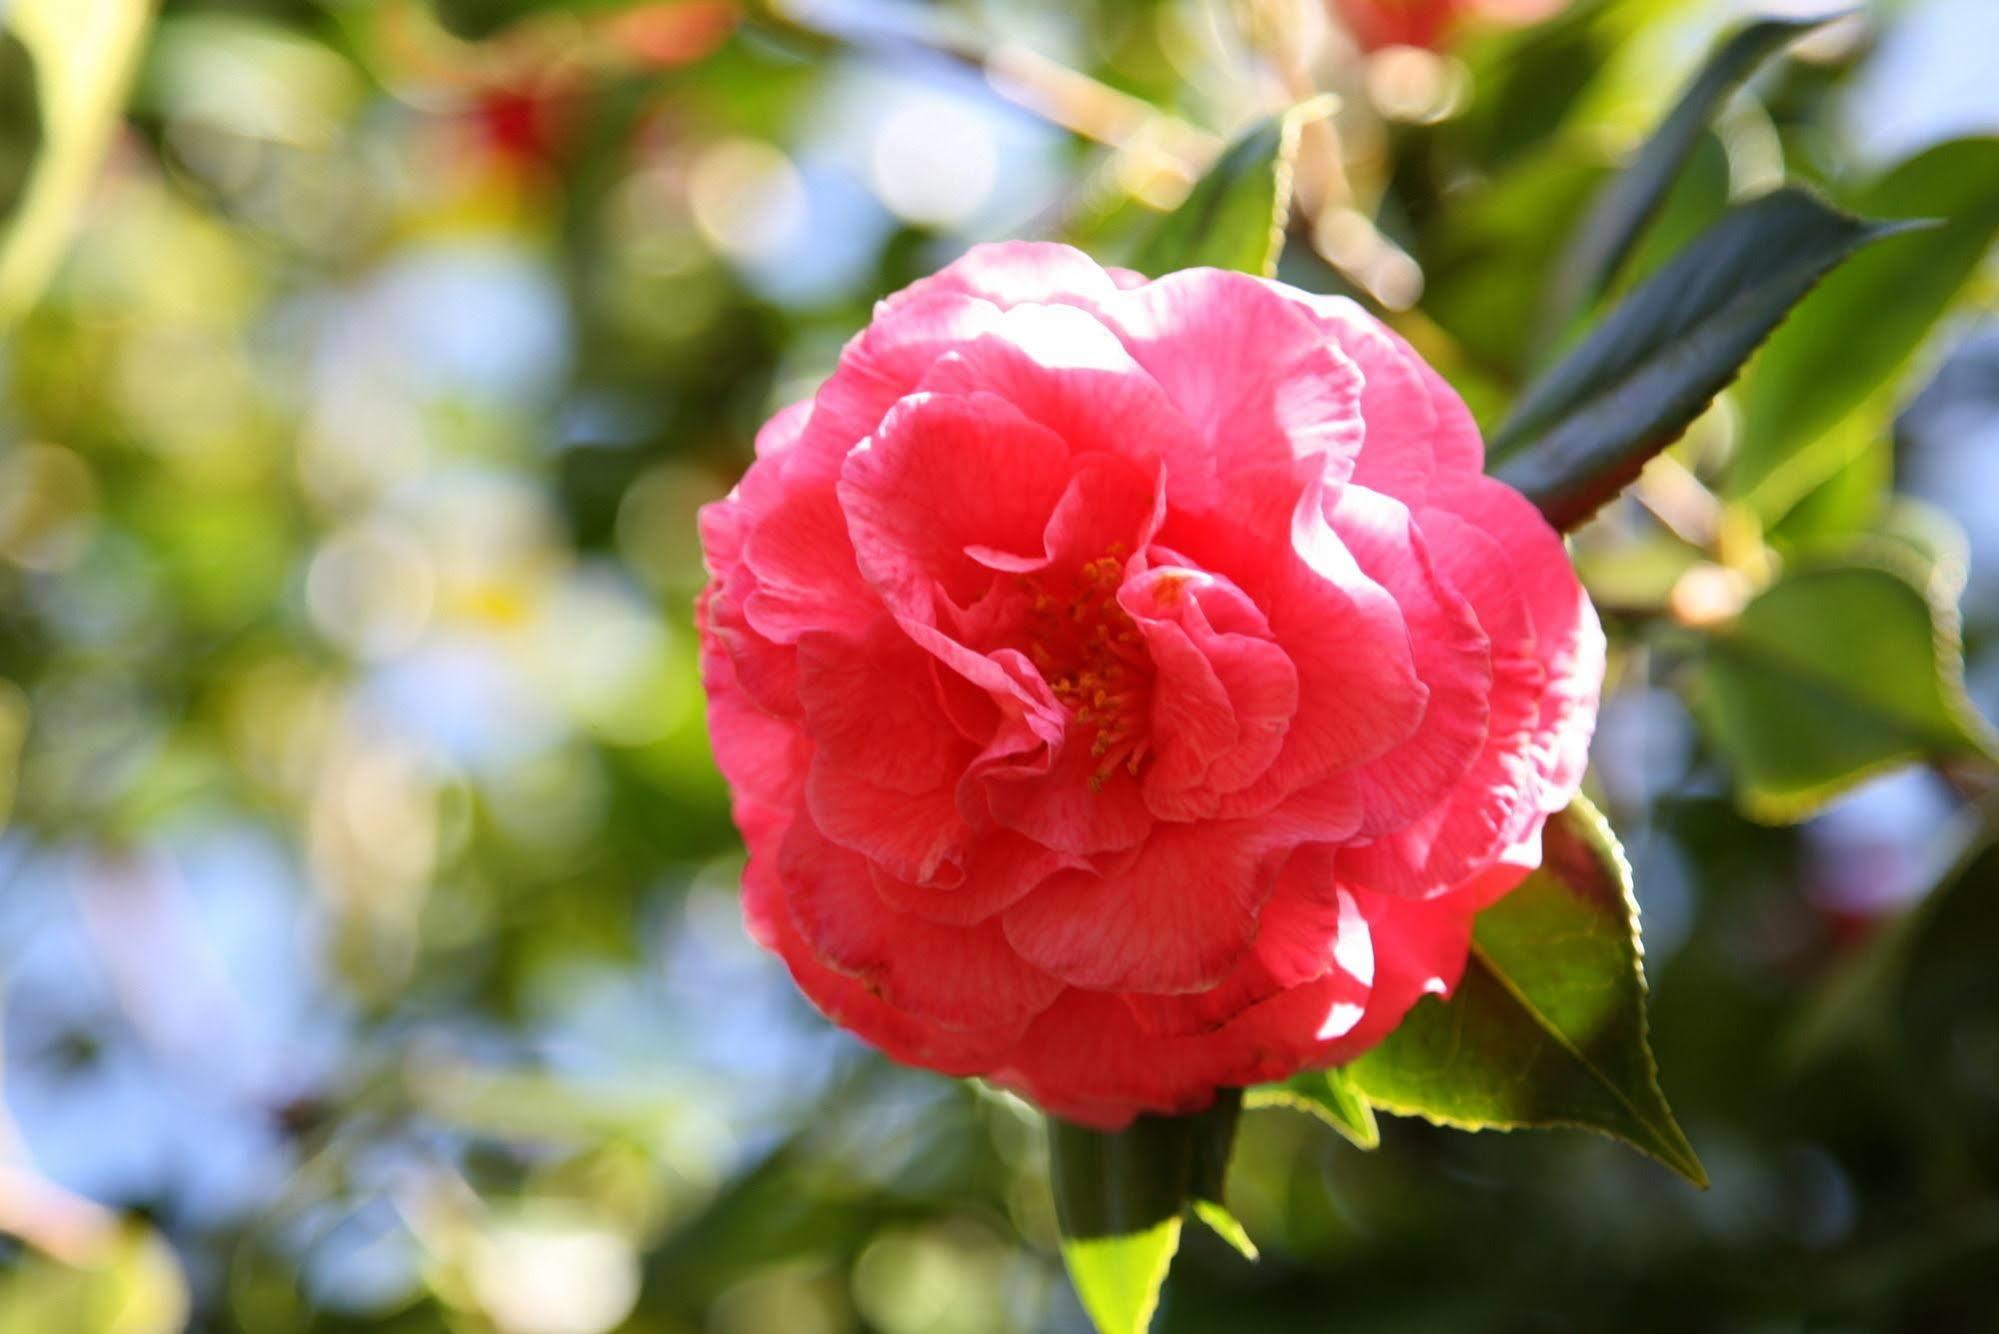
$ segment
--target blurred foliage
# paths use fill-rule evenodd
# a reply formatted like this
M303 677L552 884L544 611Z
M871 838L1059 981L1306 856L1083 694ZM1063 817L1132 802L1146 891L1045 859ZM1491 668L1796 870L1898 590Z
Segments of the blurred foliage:
M1086 1328L1062 1276L1040 1122L1011 1100L887 1066L816 1020L736 921L738 850L703 735L689 603L702 578L692 516L739 474L763 417L809 391L876 300L982 236L1053 235L1128 254L1246 126L1327 90L1340 110L1299 127L1284 279L1367 301L1414 341L1492 426L1571 339L1544 301L1602 190L1740 10L1691 0L1576 3L1536 26L1462 25L1445 51L1359 51L1311 0L741 5L725 0L164 0L150 16L120 121L65 109L119 104L116 50L50 38L26 19L109 8L11 0L0 45L0 236L19 246L36 174L78 183L40 225L71 241L0 336L0 915L6 1119L0 1141L0 1330L233 1330L970 1334ZM1602 305L1637 290L1724 208L1795 178L1872 217L1944 214L1944 227L1886 241L1804 302L1745 379L1574 540L1614 641L1591 789L1635 864L1659 1067L1712 1190L1588 1137L1458 1134L1388 1118L1371 1154L1292 1110L1249 1111L1228 1201L1264 1252L1256 1267L1192 1228L1159 1319L1162 1330L1986 1330L1999 1303L1999 877L1979 728L1999 692L1999 375L1988 163L1999 125L1985 0L1905 0L1816 33L1723 102ZM1906 767L1773 829L1743 814L1768 771L1829 793L1814 755L1742 750L1806 735L1761 706L1730 731L1725 649L1771 621L1804 569L1875 570L1903 580L1880 615L1849 601L1807 666L1952 719ZM1810 736L1868 740L1844 690ZM1789 682L1768 691L1788 711L1826 703Z

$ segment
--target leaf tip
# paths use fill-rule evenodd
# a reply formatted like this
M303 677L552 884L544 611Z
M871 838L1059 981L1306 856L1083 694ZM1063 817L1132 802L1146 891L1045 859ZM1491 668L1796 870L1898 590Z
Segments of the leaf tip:
M1064 1240L1060 1249L1080 1302L1098 1334L1146 1334L1157 1308L1164 1280L1179 1245L1182 1228L1181 1218L1176 1213L1139 1232L1124 1235Z
M1260 1252L1242 1224L1219 1202L1203 1199L1197 1199L1192 1202L1192 1211L1196 1217L1247 1261L1254 1263L1260 1259Z

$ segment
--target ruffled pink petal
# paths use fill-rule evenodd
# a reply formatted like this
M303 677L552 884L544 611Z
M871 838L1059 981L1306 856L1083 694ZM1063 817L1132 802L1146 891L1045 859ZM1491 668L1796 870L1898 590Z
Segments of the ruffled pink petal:
M980 774L977 783L986 808L996 823L1052 850L1085 856L1133 848L1144 842L1154 823L1137 780L1120 769L1101 783L1094 782L1101 764L1079 731L1071 730L1051 759L1036 767L1015 766L997 767Z
M813 399L813 409L785 463L785 478L795 486L838 477L844 457L859 443L874 433L892 407L910 394L938 359L978 335L998 321L999 312L992 304L966 295L943 292L904 295L878 306L876 319L845 346L836 367Z
M1231 479L1246 469L1311 458L1315 471L1334 483L1350 475L1364 435L1361 371L1321 333L1310 313L1271 284L1246 275L1211 269L1181 271L1118 295L1100 314L1212 450L1215 476Z
M967 554L968 547L1015 553L1038 552L1050 514L1071 481L1067 447L1059 437L1026 419L1006 401L988 393L965 396L918 395L901 401L882 423L869 448L850 455L844 466L838 491L862 574L896 615L926 622L934 617L934 592L939 589L961 607L977 599L991 584L994 572Z
M948 885L919 885L896 879L875 867L875 890L890 907L943 925L968 926L984 921L1014 904L1055 873L1088 866L1086 858L1046 848L1003 829L982 835L970 850L960 882Z
M1511 574L1523 597L1532 622L1536 652L1546 676L1535 733L1536 764L1541 778L1539 801L1544 812L1552 813L1565 807L1580 787L1596 718L1605 661L1605 641L1598 617L1574 572L1561 539L1529 501L1502 483L1482 476L1458 480L1433 496L1433 502L1489 534L1509 558Z
M950 725L930 684L928 659L891 618L882 614L858 639L815 633L800 639L800 698L805 712L805 730L815 744L814 763L836 774L861 777L887 790L915 794L951 788L975 753Z
M1422 516L1440 572L1467 598L1492 642L1491 712L1485 744L1470 770L1445 800L1411 825L1343 855L1342 874L1352 881L1383 892L1419 898L1440 893L1489 863L1527 833L1538 816L1539 781L1534 758L1534 737L1545 680L1530 619L1509 557L1489 536L1443 510L1431 509Z
M1219 529L1170 516L1161 538L1206 569L1224 571L1266 615L1273 639L1282 646L1299 673L1298 707L1277 756L1258 780L1223 803L1223 812L1248 815L1265 811L1303 788L1383 754L1412 736L1424 718L1429 691L1418 675L1408 623L1391 593L1362 569L1325 516L1323 487L1316 481L1295 492L1276 474L1239 478L1238 496L1263 508L1254 527ZM1257 543L1245 535L1273 530L1291 540Z
M780 852L780 874L791 915L802 939L826 966L856 978L890 1006L950 1028L1018 1029L1055 999L1063 984L1030 966L1008 946L997 921L966 927L941 925L890 907L876 892L867 861L821 837L807 821L794 821Z
M796 651L792 645L774 643L752 629L745 618L744 604L755 589L755 578L739 557L739 549L728 565L718 565L715 579L704 592L698 610L704 643L719 649L729 660L737 686L760 709L776 717L797 718L801 713L798 701ZM747 526L747 515L725 501L704 511L704 524L712 530L729 529L739 546L743 529Z
M718 642L704 634L700 651L702 680L707 699L708 732L716 762L733 791L773 807L790 810L802 796L803 780L812 746L795 722L766 713L748 698L737 683L733 664Z
M988 1075L995 1083L1016 1091L1056 1116L1104 1130L1122 1130L1137 1114L1185 1115L1203 1110L1213 1103L1217 1086L1206 1077L1211 1062L1195 1040L1156 1037L1145 1032L1118 995L1070 988L1035 1019L1010 1052L1006 1065Z
M1462 477L1477 477L1483 474L1485 463L1484 443L1475 419L1461 397L1435 369L1415 355L1412 348L1410 355L1415 358L1420 372L1429 389L1431 401L1438 419L1433 448L1439 471L1453 473Z
M1156 383L1100 321L1073 306L1027 305L1008 311L992 332L940 359L921 386L935 392L961 394L984 390L1002 396L1030 418L1064 438L1077 453L1100 451L1131 460L1150 474L1163 464L1175 504L1199 503L1214 493L1216 461L1204 442Z
M1404 619L1417 673L1428 691L1427 708L1419 728L1395 747L1355 770L1350 779L1360 785L1365 815L1361 833L1375 837L1402 827L1439 805L1465 775L1485 742L1492 677L1490 644L1467 601L1437 576L1426 544L1403 504L1356 485L1340 492L1329 519L1362 569L1389 590Z
M1163 993L1191 991L1213 986L1249 948L1256 931L1257 914L1272 890L1280 864L1291 848L1283 831L1259 821L1157 825L1137 857L1118 874L1102 878L1083 872L1058 874L1003 914L1008 939L1025 958L1073 985L1103 990Z
M1315 296L1305 298L1324 331L1360 369L1365 381L1360 408L1366 424L1365 438L1351 481L1397 499L1413 508L1420 507L1435 469L1439 415L1419 357L1381 323L1347 298Z
M1206 991L1174 995L1127 995L1125 1000L1142 1027L1152 1034L1189 1035L1217 1030L1250 1007L1288 989L1317 981L1337 969L1348 974L1363 996L1374 980L1373 948L1369 925L1352 894L1334 884L1335 850L1325 845L1309 845L1295 851L1285 863L1271 897L1262 910L1254 946L1216 986Z
M1026 555L980 546L967 547L967 554L981 565L1000 572L1027 573L1050 569L1071 571L1106 556L1126 556L1144 549L1163 521L1166 503L1162 473L1157 462L1143 466L1112 455L1094 455L1077 459L1072 477L1049 517L1038 554Z
M930 683L926 656L884 615L860 641L822 634L805 635L799 649L799 691L805 714L805 728L815 747L805 787L806 802L820 831L835 842L873 858L898 877L922 883L935 879L946 862L959 862L972 830L958 814L954 788L976 752L949 725Z
M742 558L755 577L757 585L744 602L744 620L760 634L774 642L791 642L807 632L820 631L859 634L880 614L880 605L859 574L843 513L832 485L794 490L778 501L749 534Z
M739 806L737 820L751 851L743 882L745 923L751 935L766 949L782 958L800 989L832 1023L846 1029L899 1061L957 1076L972 1076L991 1070L1014 1046L1020 1034L1004 1029L950 1029L891 1007L855 978L830 970L815 956L794 927L779 878L777 861L790 824L790 815Z
M769 418L756 434L753 448L757 460L776 460L791 450L802 436L813 410L812 401L805 400L782 407Z
M1153 760L1142 778L1146 806L1161 819L1190 820L1214 815L1222 795L1239 791L1266 771L1279 752L1299 703L1298 673L1285 651L1271 639L1267 621L1242 592L1219 576L1181 567L1158 567L1124 584L1118 599L1145 639L1155 670L1151 727Z
M1474 420L1460 397L1401 336L1347 298L1310 294L1286 287L1285 294L1308 309L1324 334L1360 367L1367 383L1361 401L1367 436L1352 480L1420 509L1426 497L1429 480L1437 471L1473 476L1483 471L1484 446Z
M1092 308L1115 293L1114 278L1085 253L1062 243L1011 241L977 245L935 274L919 280L878 308L876 319L895 311L901 303L944 293L977 297L1004 310L1025 303L1066 303Z

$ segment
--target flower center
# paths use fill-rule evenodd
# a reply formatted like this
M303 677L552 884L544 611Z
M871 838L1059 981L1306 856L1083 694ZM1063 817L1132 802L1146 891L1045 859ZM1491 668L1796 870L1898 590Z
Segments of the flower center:
M1093 791L1100 790L1121 768L1135 776L1150 754L1151 663L1135 624L1116 599L1124 562L1122 544L1114 544L1106 556L1084 564L1058 596L1037 576L1024 576L1021 582L1032 598L1028 618L1029 655L1080 728L1097 763L1088 783Z

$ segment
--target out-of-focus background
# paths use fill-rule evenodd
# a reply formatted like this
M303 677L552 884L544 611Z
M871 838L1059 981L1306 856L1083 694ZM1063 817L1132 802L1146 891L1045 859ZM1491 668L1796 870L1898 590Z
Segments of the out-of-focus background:
M505 1334L986 1334L1086 1328L1058 1264L1036 1119L1007 1098L886 1064L816 1018L738 924L739 849L705 744L689 604L702 579L693 513L731 484L765 415L810 391L877 299L983 237L1068 237L1109 257L1252 117L1326 89L1343 105L1304 139L1285 278L1363 299L1413 337L1491 422L1547 343L1542 292L1576 218L1744 4L1537 0L828 0L784 6L707 0L0 0L0 1099L0 1332L485 1330ZM1999 857L1949 871L1978 781L1945 768L1887 772L1800 827L1763 827L1740 815L1675 628L1763 562L1890 513L1969 532L1968 683L1988 716L1999 715L1999 333L1985 204L1955 293L1917 351L1761 491L1728 481L1744 414L1724 402L1644 501L1622 501L1577 542L1615 641L1592 784L1636 862L1663 1082L1715 1182L1701 1195L1626 1150L1582 1134L1463 1135L1395 1121L1371 1156L1289 1112L1254 1113L1239 1146L1233 1205L1265 1252L1257 1267L1192 1236L1161 1313L1164 1330L1988 1331L1999 1323ZM1987 0L1901 0L1827 28L1733 99L1699 150L1640 266L1785 173L1861 201L1900 165L1955 140L1924 188L1953 200L1999 136L1999 7ZM1895 304L1852 321L1861 345Z

